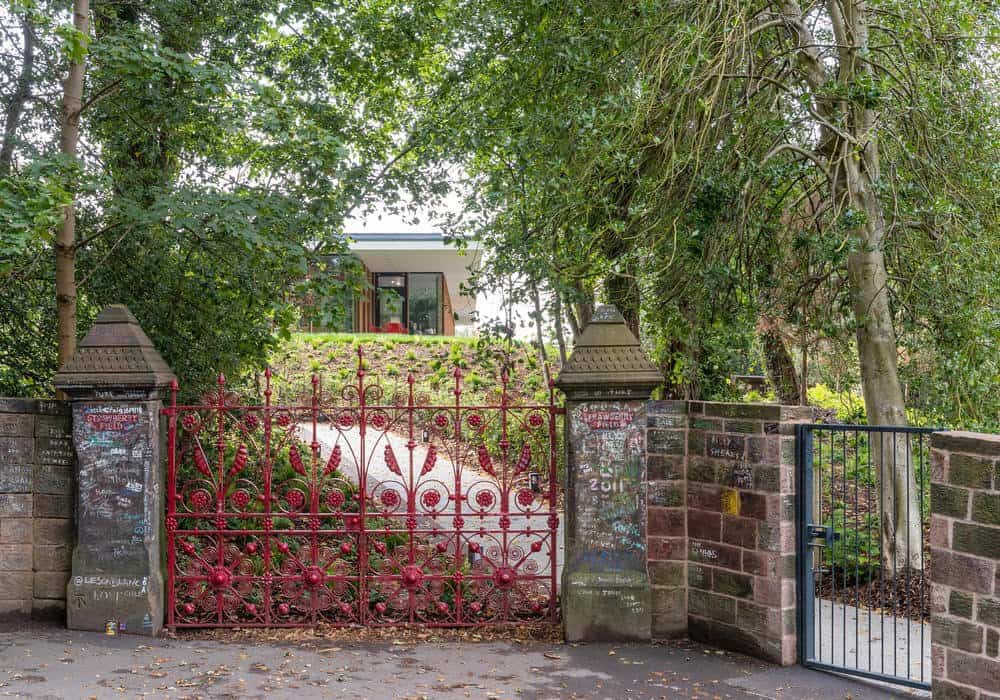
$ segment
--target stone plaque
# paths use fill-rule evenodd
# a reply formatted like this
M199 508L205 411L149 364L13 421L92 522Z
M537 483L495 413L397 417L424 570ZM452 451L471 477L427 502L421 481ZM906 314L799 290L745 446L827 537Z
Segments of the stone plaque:
M151 430L155 417L150 414L150 406L144 403L83 403L76 406L75 430L79 456L78 471L78 538L81 543L92 542L100 546L88 546L88 558L98 571L110 574L141 571L149 564L143 542L151 526L156 528L156 520L150 518L147 506L147 482L154 453Z
M645 570L645 526L644 440L646 419L643 402L603 402L591 401L573 406L571 418L573 449L575 455L576 547L568 564L573 569L607 572L625 570Z
M35 416L22 414L0 414L0 436L9 437L32 437L34 434Z
M0 464L19 464L30 463L34 461L34 439L30 437L0 437Z

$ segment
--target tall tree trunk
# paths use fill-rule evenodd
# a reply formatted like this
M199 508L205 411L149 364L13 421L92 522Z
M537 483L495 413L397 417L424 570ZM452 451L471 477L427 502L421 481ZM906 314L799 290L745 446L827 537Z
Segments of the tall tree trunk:
M58 231L55 245L56 267L57 345L58 364L62 366L74 354L76 347L77 317L77 296L75 276L76 237L75 228L75 208L72 202L65 207L63 220ZM82 55L78 61L71 61L64 87L60 141L61 153L76 158L85 72L85 59ZM74 28L84 35L88 35L89 0L73 0Z
M876 189L880 176L880 161L874 110L863 105L843 100L840 108L854 142L839 138L839 158L834 166L844 187L843 197L852 212L862 214L861 221L851 232L858 241L857 249L848 258L848 271L852 295L862 384L868 422L875 425L907 426L905 404L897 367L897 338L894 330L884 253L885 223L884 211ZM880 472L882 549L883 566L894 571L923 568L923 544L921 512L908 435L903 434L885 434L875 441L873 453ZM870 65L862 57L868 50L868 9L864 0L827 0L839 54L839 78L846 84L853 84L860 79L873 79Z
M876 188L880 175L876 113L870 106L840 97L815 97L813 105L821 141L815 150L818 159L826 160L834 208L848 225L857 247L848 260L848 274L853 303L861 379L869 425L905 426L907 422L897 363L897 343L889 297L884 253L885 219ZM871 65L865 58L869 51L868 26L870 11L865 0L825 0L837 54L837 75L832 74L797 0L780 0L781 11L797 47L797 56L805 83L814 95L826 94L828 81L835 80L843 86L874 80ZM921 567L923 559L920 508L908 441L886 433L886 440L873 439L872 453L880 475L882 564L889 572Z
M781 334L776 320L768 317L762 316L758 325L766 363L768 376L775 389L779 403L786 405L797 405L800 400L800 389L794 361Z
M553 293L553 312L557 343L561 365L565 365L567 361L567 347L564 333L563 316L563 308L561 298L558 292Z
M532 298L534 307L534 315L537 347L540 365L543 369L548 363L548 358L542 328L542 311L540 294L537 282L533 281L531 283Z
M24 107L30 96L30 92L34 66L34 51L35 47L34 30L30 15L26 12L22 19L23 45L22 62L15 90L5 112L4 131L3 143L0 147L0 178L8 175L11 169L15 144Z
M578 319L576 311L572 302L567 302L565 305L565 310L567 321L568 321L574 342L578 339L582 331L581 323Z

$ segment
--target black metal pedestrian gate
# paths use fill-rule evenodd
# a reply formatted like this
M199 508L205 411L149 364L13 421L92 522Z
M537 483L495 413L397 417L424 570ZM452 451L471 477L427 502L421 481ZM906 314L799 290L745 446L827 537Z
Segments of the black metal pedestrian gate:
M828 424L806 424L798 426L799 589L799 657L804 666L919 688L929 688L931 667L929 523L930 505L929 434L932 429Z

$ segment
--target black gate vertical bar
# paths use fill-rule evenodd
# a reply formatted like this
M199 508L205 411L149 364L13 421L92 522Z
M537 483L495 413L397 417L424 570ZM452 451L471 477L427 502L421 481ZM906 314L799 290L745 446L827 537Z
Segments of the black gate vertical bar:
M797 544L798 548L798 583L797 588L800 614L798 622L799 648L800 663L806 663L815 657L815 606L812 552L808 526L813 520L812 507L813 479L812 470L813 434L808 424L796 425L798 454L797 463L797 482L799 486L797 494L799 521Z

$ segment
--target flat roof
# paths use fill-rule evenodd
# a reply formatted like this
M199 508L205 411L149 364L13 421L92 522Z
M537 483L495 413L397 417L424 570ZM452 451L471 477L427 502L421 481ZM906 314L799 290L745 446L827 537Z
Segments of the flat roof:
M359 242L376 241L444 241L444 234L441 232L391 232L377 233L365 232L363 233L350 233L346 234L349 238Z

